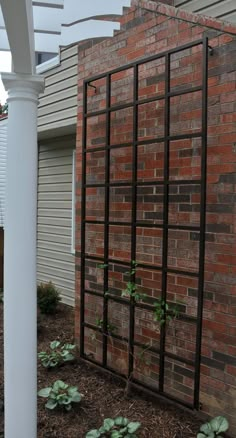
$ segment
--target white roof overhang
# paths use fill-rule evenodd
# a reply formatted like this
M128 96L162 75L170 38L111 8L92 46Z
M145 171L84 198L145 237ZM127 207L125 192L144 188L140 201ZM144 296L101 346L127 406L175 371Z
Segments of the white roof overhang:
M33 73L35 68L35 57L34 52L44 52L57 54L59 46L65 46L87 38L106 36L112 36L114 29L119 29L119 23L116 16L122 14L122 7L130 5L130 0L58 0L43 0L39 1L25 0L0 0L0 51L5 51L10 50L12 54L14 69L15 73Z

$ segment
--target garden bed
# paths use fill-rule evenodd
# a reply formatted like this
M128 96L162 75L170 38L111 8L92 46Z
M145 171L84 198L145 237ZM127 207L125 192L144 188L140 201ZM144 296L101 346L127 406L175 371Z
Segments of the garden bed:
M122 382L79 360L75 363L69 363L58 369L47 370L39 362L38 369L38 389L51 385L55 380L60 379L73 385L78 386L79 390L84 396L82 403L74 407L70 412L58 411L49 411L44 408L45 399L39 398L38 403L38 438L84 438L88 430L102 426L103 419L108 417L125 416L132 421L139 421L142 425L137 437L148 438L195 438L200 424L193 416L179 409L156 401L138 393L134 393L127 398L124 390L125 386ZM60 305L57 313L53 316L43 316L41 322L41 328L38 339L38 350L43 351L48 348L50 342L57 339L63 342L73 342L73 309L66 306ZM0 398L3 399L3 346L2 305L0 305L1 316L0 323ZM0 412L0 434L3 430L3 413Z

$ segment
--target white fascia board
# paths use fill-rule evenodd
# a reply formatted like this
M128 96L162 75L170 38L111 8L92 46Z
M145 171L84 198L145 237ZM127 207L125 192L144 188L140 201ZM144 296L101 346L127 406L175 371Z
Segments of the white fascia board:
M90 38L99 37L107 37L112 36L115 29L120 29L120 24L117 22L104 21L92 20L88 20L74 25L69 27L62 26L61 42L60 43L61 46L66 46L75 42Z
M30 74L34 73L35 69L34 39L33 23L32 2L31 0L1 0L1 7L10 47L12 54L14 69L15 73L26 74Z
M49 70L56 67L60 65L60 58L58 54L57 56L37 66L36 67L36 74L41 74L48 71Z
M64 0L34 0L32 1L33 5L37 4L35 5L39 4L44 7L50 7L51 4L52 8L54 6L60 6L62 7L64 3Z

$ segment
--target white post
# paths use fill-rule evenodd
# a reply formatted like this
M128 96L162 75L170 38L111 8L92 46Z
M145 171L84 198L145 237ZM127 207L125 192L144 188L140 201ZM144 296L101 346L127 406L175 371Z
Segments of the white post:
M5 389L4 407L5 411L5 438L36 438L37 434L37 324L36 283L36 229L37 207L37 114L38 94L44 90L44 82L42 77L38 76L11 74L3 73L2 79L9 96L7 160L6 209L5 224L4 261L4 355Z

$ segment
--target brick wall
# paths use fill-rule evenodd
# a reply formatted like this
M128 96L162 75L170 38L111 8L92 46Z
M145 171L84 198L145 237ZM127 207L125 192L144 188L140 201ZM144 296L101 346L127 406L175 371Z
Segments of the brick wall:
M82 112L83 80L130 62L156 54L198 39L207 33L215 53L209 60L207 215L203 328L200 400L203 412L213 415L225 415L230 419L232 433L236 431L236 296L236 275L235 198L236 176L235 89L235 62L236 43L233 26L216 20L198 17L151 1L134 0L132 8L126 9L121 21L121 30L112 38L79 52L78 117L77 145L76 290L76 336L79 340L80 278L80 248L82 148ZM164 100L139 105L138 139L144 142L138 147L137 178L139 182L150 182L149 186L139 186L137 193L137 220L148 226L137 227L136 260L139 264L136 274L138 289L147 295L145 300L151 304L160 297L162 253L162 229L149 227L150 223L160 224L163 218L163 175L164 143L144 144L151 137L162 137L164 133ZM122 187L111 187L109 221L120 222L109 227L109 258L117 260L108 267L108 290L111 295L120 296L129 279L127 273L131 259L131 199L133 114L130 107L112 112L111 121L111 143L127 145L122 148L112 149L110 159L110 181L125 183ZM170 142L170 179L175 180L170 192L169 224L199 225L200 188L197 184L181 185L178 180L200 178L201 139L196 138ZM178 305L183 318L169 322L166 338L166 349L171 353L181 355L187 362L195 358L195 325L198 279L189 276L169 273L167 277L167 301ZM108 325L119 339L108 338L108 365L123 373L127 373L127 340L129 328L129 307L109 300L108 313ZM105 143L106 131L105 114L87 119L87 147L91 149L87 156L87 183L105 183L105 153L102 149ZM171 134L196 133L201 129L201 91L171 98ZM196 272L198 261L199 233L180 230L169 230L168 267ZM199 46L171 57L171 90L183 89L186 85L194 87L201 83L201 50ZM169 358L165 364L165 392L186 402L192 402L194 367ZM139 100L163 93L165 80L164 59L160 59L139 67ZM148 349L143 351L136 345L134 353L134 377L154 388L158 387L158 354ZM135 316L135 341L158 348L160 340L159 328L150 310L137 309ZM113 76L111 84L111 105L127 103L132 99L133 74L130 68ZM92 187L87 189L86 219L104 221L105 187ZM86 224L86 254L104 259L104 226L100 224ZM104 272L94 260L85 260L85 288L103 294ZM85 294L85 322L98 327L102 324L103 298ZM85 327L85 353L100 363L102 358L102 334ZM97 91L89 87L88 98L88 112L104 109L106 101L104 78L93 83ZM149 269L142 267L145 263L152 265Z

